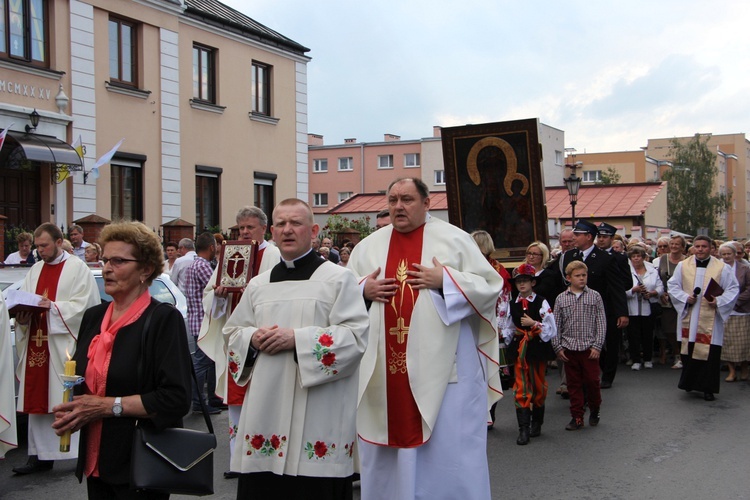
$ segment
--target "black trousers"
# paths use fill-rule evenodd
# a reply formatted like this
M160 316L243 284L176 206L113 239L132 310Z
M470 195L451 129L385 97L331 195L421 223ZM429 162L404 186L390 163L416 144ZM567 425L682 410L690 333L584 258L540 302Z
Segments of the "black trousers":
M630 358L635 363L640 363L644 361L651 362L653 354L654 330L654 319L650 316L630 316L627 330Z
M161 493L137 491L129 489L129 485L113 485L105 482L99 478L95 477L88 477L86 480L87 484L88 500L167 500L170 496L169 494Z
M351 500L353 496L353 477L337 478L278 475L268 472L241 474L238 482L237 499L268 500Z
M622 330L617 328L617 317L611 317L608 313L607 318L607 327L604 350L601 354L599 362L602 373L602 381L613 382L615 377L619 361L619 351L622 338Z

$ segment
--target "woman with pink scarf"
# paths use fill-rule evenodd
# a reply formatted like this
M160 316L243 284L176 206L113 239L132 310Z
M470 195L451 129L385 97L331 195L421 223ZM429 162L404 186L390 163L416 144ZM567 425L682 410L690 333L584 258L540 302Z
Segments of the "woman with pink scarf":
M184 321L180 313L170 305L160 303L151 297L148 290L151 283L164 269L163 252L158 238L152 230L139 222L123 222L108 225L100 234L105 290L114 300L94 307L86 312L81 325L75 354L76 374L86 377L84 383L77 386L74 401L56 406L56 420L53 426L58 434L81 431L81 436L76 474L80 481L87 476L88 498L135 498L162 499L170 495L129 490L130 455L135 425L159 428L182 427L182 416L189 412L191 401L191 364Z

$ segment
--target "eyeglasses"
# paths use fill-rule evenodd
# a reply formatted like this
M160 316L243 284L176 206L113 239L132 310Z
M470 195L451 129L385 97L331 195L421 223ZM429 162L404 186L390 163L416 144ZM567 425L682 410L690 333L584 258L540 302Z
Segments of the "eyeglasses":
M136 259L130 259L115 257L111 258L102 258L103 265L111 264L112 267L117 268L121 266L126 262L140 262Z
M667 248L670 246L666 245L657 245L658 248Z
M526 255L527 256L537 256L541 257L544 255L540 253L527 252Z

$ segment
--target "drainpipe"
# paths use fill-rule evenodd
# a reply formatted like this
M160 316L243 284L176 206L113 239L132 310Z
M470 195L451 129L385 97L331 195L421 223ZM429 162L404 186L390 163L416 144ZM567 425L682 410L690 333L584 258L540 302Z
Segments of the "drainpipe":
M360 145L360 160L361 174L360 179L361 177L361 183L360 192L363 193L365 192L365 169L364 148L365 144L363 141Z

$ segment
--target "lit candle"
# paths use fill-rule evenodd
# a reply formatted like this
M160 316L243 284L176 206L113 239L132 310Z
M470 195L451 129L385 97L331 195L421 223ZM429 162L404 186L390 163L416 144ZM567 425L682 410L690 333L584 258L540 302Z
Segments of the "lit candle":
M60 438L60 452L69 452L70 448L71 432L67 430ZM76 364L75 360L70 359L70 355L66 353L69 359L65 362L64 369L64 376L75 376ZM63 402L68 402L72 400L72 387L70 388L65 388L63 394Z

